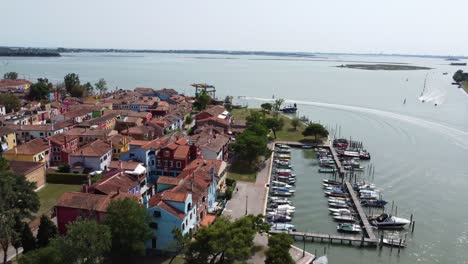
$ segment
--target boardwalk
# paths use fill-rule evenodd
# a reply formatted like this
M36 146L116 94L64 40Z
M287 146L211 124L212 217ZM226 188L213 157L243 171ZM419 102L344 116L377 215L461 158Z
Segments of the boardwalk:
M339 235L325 234L315 233L295 232L273 231L268 232L271 234L286 233L293 237L296 240L309 240L312 242L323 242L330 243L337 242L341 243L348 242L349 245L353 242L359 242L361 245L366 244L371 246L375 245L375 241L369 238L362 236Z
M353 203L358 213L365 230L367 234L369 239L373 241L375 243L377 243L377 240L373 231L373 229L369 222L365 213L361 205L360 201L357 197L355 191L354 191L352 186L349 181L346 181L345 184L348 191L353 201Z

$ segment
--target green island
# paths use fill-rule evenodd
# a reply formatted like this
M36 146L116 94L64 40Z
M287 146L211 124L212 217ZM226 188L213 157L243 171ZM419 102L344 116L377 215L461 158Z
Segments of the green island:
M335 66L336 67L343 68L347 68L365 70L386 70L390 71L407 70L428 70L432 69L428 67L416 66L397 64L347 64L343 65Z

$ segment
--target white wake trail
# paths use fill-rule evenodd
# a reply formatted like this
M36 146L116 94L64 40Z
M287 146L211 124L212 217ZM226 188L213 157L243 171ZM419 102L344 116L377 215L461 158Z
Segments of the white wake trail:
M422 119L420 118L410 116L387 111L363 107L346 105L335 104L318 102L307 101L293 100L285 100L286 103L295 103L301 105L308 105L336 109L358 112L362 113L373 114L379 116L393 119L401 121L418 126L436 131L450 137L450 138L456 142L456 144L468 150L468 132L439 123ZM248 100L267 101L274 101L274 99L263 98L255 97L241 97Z

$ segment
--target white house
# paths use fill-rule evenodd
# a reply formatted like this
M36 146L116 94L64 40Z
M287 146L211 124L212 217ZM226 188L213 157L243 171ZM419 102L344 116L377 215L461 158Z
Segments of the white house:
M79 149L74 153L70 155L70 159L69 164L73 173L82 173L86 169L90 171L102 171L107 169L112 159L112 147L110 143L103 141L99 139L86 145Z

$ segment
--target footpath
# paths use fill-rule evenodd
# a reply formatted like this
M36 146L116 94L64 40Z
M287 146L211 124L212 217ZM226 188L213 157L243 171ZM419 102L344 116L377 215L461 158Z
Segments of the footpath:
M233 220L249 214L257 215L260 214L265 214L268 191L267 183L269 183L272 165L272 156L264 162L267 165L258 172L255 183L238 181L237 184L237 191L234 191L231 199L223 212L223 215L229 215ZM264 254L268 247L268 235L264 234L264 235L257 234L254 240L255 247L263 249L256 251L255 255L250 259L250 263L259 264L264 263L265 259L265 254ZM294 246L290 249L290 253L296 263L303 264L311 263L315 256L307 252L303 258L303 250ZM269 144L270 149L274 148L274 144Z

